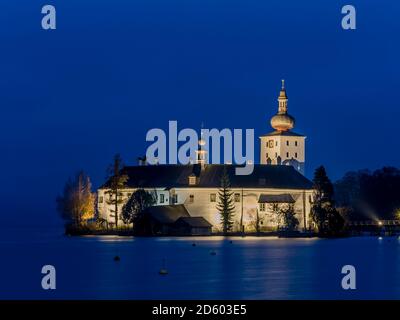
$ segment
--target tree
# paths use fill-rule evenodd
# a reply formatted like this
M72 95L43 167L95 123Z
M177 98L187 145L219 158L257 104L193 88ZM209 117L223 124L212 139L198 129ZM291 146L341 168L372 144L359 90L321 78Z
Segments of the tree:
M106 204L114 206L114 209L111 209L111 212L113 212L115 224L115 227L118 228L119 216L118 210L118 206L123 203L123 195L121 189L126 188L126 183L128 179L128 175L122 174L122 160L119 154L116 154L114 158L114 162L112 166L110 166L109 170L109 190L104 193L109 194L109 199L106 200Z
M284 228L289 231L293 231L296 230L299 224L299 220L297 219L295 215L296 215L293 204L289 203L290 204L285 204L285 206L281 206L280 210L279 211L279 216L281 217L281 221Z
M289 231L293 231L296 230L299 224L299 220L297 219L293 204L289 203L282 204L278 203L272 203L271 205L271 209L270 209L275 216L275 220L278 226L278 229L283 228Z
M95 201L96 197L94 193L90 192L92 187L90 179L82 170L81 172L77 173L74 178L69 178L65 185L63 194L56 199L58 211L61 213L62 217L68 224L72 224L76 227L79 227L88 220L94 218L95 208Z
M261 228L260 224L262 223L264 219L261 217L260 216L258 208L257 208L253 211L252 211L248 214L250 218L250 225L253 227L257 234L258 234L261 232Z
M137 189L131 196L123 207L122 210L122 217L123 221L127 224L132 223L135 228L136 223L141 219L145 209L155 204L156 201L154 196L150 193L142 189Z
M334 190L333 185L327 175L324 167L320 166L315 170L314 179L313 178L315 192L310 215L312 220L317 226L319 233L333 235L339 234L344 225L344 220L334 206Z
M221 177L221 186L218 193L218 198L217 209L221 216L221 220L222 228L225 235L232 230L233 222L233 216L235 209L233 194L230 187L230 182L225 165L224 167L223 173Z

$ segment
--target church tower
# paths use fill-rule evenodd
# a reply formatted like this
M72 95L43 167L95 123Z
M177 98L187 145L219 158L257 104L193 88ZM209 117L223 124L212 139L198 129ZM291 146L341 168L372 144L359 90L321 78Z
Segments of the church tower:
M295 125L295 120L292 116L288 114L288 99L284 82L282 79L282 85L278 99L278 113L272 117L270 123L275 130L260 137L261 146L260 151L260 163L270 165L291 165L302 174L304 174L305 154L305 136L292 131Z

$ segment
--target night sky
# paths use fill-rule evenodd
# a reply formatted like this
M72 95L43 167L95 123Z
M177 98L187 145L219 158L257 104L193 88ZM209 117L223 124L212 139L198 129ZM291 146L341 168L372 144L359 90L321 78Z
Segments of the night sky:
M393 0L334 1L190 0L135 0L69 1L3 0L0 5L0 102L2 113L0 131L2 182L0 188L2 225L56 225L61 222L55 210L55 196L60 193L67 178L81 168L90 175L96 188L104 181L106 169L115 153L119 151L127 164L136 164L136 158L146 152L146 131L154 127L167 128L169 120L177 120L180 129L187 127L198 129L203 121L205 128L255 128L256 136L272 131L268 121L276 111L281 79L285 78L289 102L289 111L297 120L295 131L306 135L306 171L309 178L317 165L324 164L332 180L340 178L346 171L366 168L375 169L384 165L398 166L400 159L400 144L398 140L400 48L398 37L400 29L400 2ZM41 30L41 9L44 4L54 4L57 10L57 31ZM341 7L351 3L357 8L357 30L344 31L341 27ZM259 159L257 138L255 157Z

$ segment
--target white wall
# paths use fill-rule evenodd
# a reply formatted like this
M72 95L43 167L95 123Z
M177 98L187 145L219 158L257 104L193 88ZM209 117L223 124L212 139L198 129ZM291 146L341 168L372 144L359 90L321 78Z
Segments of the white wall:
M266 212L260 212L258 200L261 194L267 194L272 195L288 193L296 200L295 205L296 216L300 222L298 230L302 230L304 225L304 208L306 213L307 226L309 223L309 219L310 205L309 201L312 190L271 189L266 188L255 189L243 189L243 223L246 231L250 231L254 230L254 220L259 209L259 216L263 221L262 227L268 229L276 227L273 215L269 211L269 206L266 204ZM157 205L170 204L170 202L160 203L160 193L164 194L165 199L172 200L172 194L177 194L178 198L178 204L184 204L191 216L199 216L203 217L213 225L213 231L221 230L221 221L220 216L216 207L218 202L218 188L200 188L192 187L190 188L183 188L167 190L161 189L147 189L147 191L157 194L158 200ZM114 217L110 217L112 206L105 204L105 197L109 196L104 194L105 190L100 189L98 192L99 199L103 195L103 203L98 203L98 208L100 216L110 222L114 222ZM235 229L239 231L240 220L242 212L242 189L232 189L233 193L240 194L239 202L235 202L235 214L234 212ZM134 189L126 189L123 191L125 202L128 198L126 194L134 192ZM210 202L210 194L216 194L216 202ZM192 203L190 199L190 195L194 195ZM121 214L122 205L118 209ZM124 223L120 220L122 225Z

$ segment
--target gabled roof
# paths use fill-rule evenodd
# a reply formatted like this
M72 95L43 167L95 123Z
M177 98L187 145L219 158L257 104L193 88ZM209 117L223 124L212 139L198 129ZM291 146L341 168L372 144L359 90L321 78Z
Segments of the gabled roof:
M181 217L174 223L177 224L182 223L187 225L191 227L198 228L205 228L212 227L212 223L211 225L205 218L201 217Z
M260 203L295 203L295 201L291 195L289 194L270 195L266 194L261 194L258 201Z
M305 137L304 135L293 132L289 130L287 131L281 131L275 130L275 131L262 135L259 137L274 136L292 136Z
M163 224L171 224L175 222L177 220L182 217L190 217L190 216L184 205L161 205L157 206L152 206L146 209L146 214L148 214L154 219Z
M289 189L313 189L313 183L305 177L291 166L285 165L268 165L254 164L254 169L251 175L236 175L235 170L239 165L226 165L210 164L205 166L204 170L200 171L200 165L158 165L136 166L129 166L122 169L121 173L128 175L127 187L132 188L163 188L167 189L176 188L219 188L221 183L221 178L225 165L232 188L266 188ZM194 186L189 186L188 176L193 173L198 177L198 183ZM107 188L110 184L109 180L100 188Z

